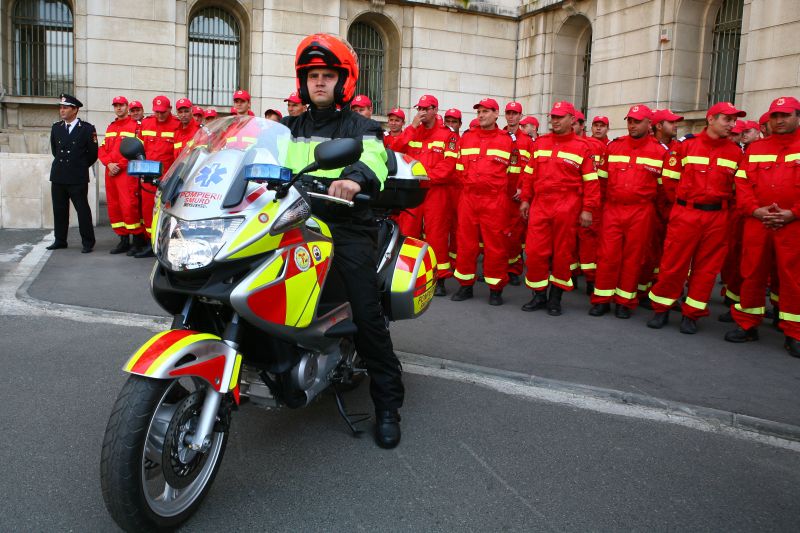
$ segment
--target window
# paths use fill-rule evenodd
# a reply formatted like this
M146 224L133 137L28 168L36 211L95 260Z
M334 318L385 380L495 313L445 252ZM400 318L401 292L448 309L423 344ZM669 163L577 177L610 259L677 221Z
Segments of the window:
M14 41L14 91L16 95L31 96L57 96L63 92L73 93L73 71L74 55L73 32L73 15L67 3L60 0L20 0L15 6L12 18Z
M716 17L713 32L713 45L711 75L708 102L709 106L721 101L734 102L735 97L743 10L743 0L725 0Z
M373 104L373 112L377 115L384 115L384 100L383 96L384 80L384 43L378 31L368 24L361 22L356 22L349 28L348 39L358 56L360 73L356 88L356 94L364 94L370 97Z
M580 110L585 116L588 111L590 74L591 64L592 42L592 36L590 31L587 41L583 57L582 85L581 92Z
M188 93L191 101L202 106L226 106L231 104L233 93L239 88L240 68L240 27L233 15L221 9L212 7L203 9L193 16L189 25L188 72L189 80Z

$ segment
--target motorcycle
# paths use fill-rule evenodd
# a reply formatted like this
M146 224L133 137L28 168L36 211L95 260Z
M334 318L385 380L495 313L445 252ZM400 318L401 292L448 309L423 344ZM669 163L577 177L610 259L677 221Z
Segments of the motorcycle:
M326 195L326 187L316 176L358 161L362 149L361 140L338 139L317 144L313 163L295 174L289 167L291 136L286 126L259 118L229 117L202 128L160 181L154 210L152 244L157 259L149 280L153 297L173 318L171 328L151 337L127 361L122 369L130 375L117 398L106 428L101 457L101 487L106 507L117 524L127 531L176 528L190 518L209 491L224 455L234 413L245 398L257 406L298 408L308 405L325 390L333 390L338 411L355 434L357 423L345 409L340 392L356 387L364 375L353 340L357 330L331 267L335 252L329 226L311 212L313 200L353 206L352 202ZM387 152L390 176L382 192L370 200L380 228L377 264L382 303L387 320L415 319L429 308L436 282L436 260L432 249L423 241L403 236L388 214L421 204L429 181L421 164L404 155ZM139 139L126 139L120 150L129 160L128 174L156 180L161 174L160 162L146 161Z

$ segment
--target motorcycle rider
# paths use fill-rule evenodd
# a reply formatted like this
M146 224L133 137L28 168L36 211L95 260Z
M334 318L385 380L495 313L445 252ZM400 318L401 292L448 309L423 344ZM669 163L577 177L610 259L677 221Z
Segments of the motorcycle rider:
M349 43L335 35L319 33L304 38L297 48L295 64L298 93L308 109L300 115L284 117L281 122L291 130L293 141L289 160L293 171L297 172L313 160L314 147L324 140L347 137L363 140L363 152L359 161L342 169L336 178L322 178L329 183L328 194L351 201L358 192L373 196L381 189L388 174L382 128L378 123L351 111L349 105L354 96L359 70L357 56ZM357 204L353 209L314 199L312 208L316 215L329 224L335 246L334 272L342 281L358 332L355 337L356 350L364 361L370 377L370 391L376 411L375 440L380 447L393 448L400 442L399 410L404 396L401 366L395 354L378 295L376 252L378 229L367 206Z

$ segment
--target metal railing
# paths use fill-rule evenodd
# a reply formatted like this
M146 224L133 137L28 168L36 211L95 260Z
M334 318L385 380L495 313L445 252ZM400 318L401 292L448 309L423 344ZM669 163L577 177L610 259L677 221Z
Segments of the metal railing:
M14 44L13 70L14 74L13 93L22 96L57 96L63 92L73 93L74 42L73 37L73 15L68 4L61 0L21 0L16 3L12 17Z
M377 115L384 115L383 89L384 81L384 43L379 33L371 25L361 22L355 22L348 31L348 40L358 56L360 73L356 88L356 94L364 94L370 97L373 104L373 113Z
M228 106L232 104L233 93L240 87L240 27L235 17L225 10L213 6L202 10L192 17L189 26L188 61L188 94L191 101L199 106Z
M708 101L709 106L722 101L734 102L735 98L743 9L744 0L725 0L716 17L713 33L713 41L712 62Z

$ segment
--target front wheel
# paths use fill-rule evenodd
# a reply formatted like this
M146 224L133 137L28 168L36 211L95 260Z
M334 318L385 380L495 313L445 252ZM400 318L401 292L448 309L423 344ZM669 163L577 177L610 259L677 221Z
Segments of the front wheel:
M186 446L187 439L196 427L202 407L207 384L197 379L158 380L131 375L118 396L106 429L101 457L101 487L107 509L119 526L126 531L144 531L173 529L188 519L196 510L209 490L221 463L227 441L227 418L217 425L209 447L203 452L194 451Z

